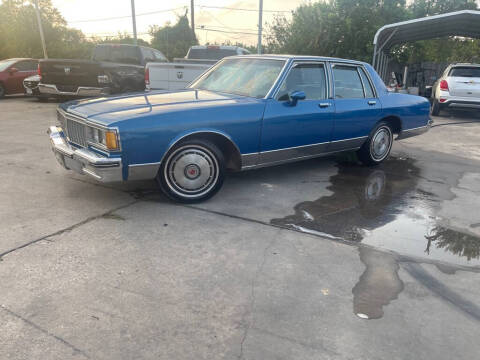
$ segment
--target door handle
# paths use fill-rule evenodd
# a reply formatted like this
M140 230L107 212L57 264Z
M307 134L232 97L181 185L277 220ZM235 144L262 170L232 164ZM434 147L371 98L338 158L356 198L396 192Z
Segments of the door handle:
M367 102L369 103L367 104L372 105L376 105L376 101L372 100L371 100Z
M321 108L326 108L330 106L330 103L319 103L318 107L319 106Z

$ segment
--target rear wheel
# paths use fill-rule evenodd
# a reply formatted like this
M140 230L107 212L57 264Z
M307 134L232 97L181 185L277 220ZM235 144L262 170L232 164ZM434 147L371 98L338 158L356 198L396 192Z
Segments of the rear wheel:
M176 201L187 203L191 203L203 201L213 196L221 187L223 183L225 172L225 164L223 155L216 145L207 141L201 140L190 140L182 143L176 146L167 154L165 159L162 163L156 178L159 185L163 192L170 198Z
M3 98L5 96L6 92L5 87L4 88L3 84L0 83L0 98Z
M358 153L359 158L363 164L370 166L378 165L387 158L390 153L393 142L393 134L391 129L389 125L385 122L379 123L370 136L357 153Z
M437 99L434 99L431 106L431 115L436 116L438 116L440 112L440 105Z

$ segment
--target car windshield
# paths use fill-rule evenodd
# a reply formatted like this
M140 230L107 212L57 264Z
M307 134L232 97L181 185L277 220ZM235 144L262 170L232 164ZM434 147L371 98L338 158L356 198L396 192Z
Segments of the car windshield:
M455 67L451 69L449 76L454 77L479 77L480 79L480 67Z
M280 72L284 65L285 60L261 59L236 58L225 60L221 62L189 87L191 88L221 92L260 98L264 97L273 85Z
M13 64L16 62L13 60L2 60L4 61L0 61L0 71L4 71L5 70Z

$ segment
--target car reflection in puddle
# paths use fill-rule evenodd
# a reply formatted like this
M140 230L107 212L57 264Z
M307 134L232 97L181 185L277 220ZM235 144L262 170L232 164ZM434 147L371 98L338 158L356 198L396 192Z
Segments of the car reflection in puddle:
M279 219L270 220L272 224L322 236L333 239L354 242L361 242L373 247L360 247L360 258L366 268L353 289L353 312L362 319L377 319L383 316L383 308L396 298L403 289L403 283L398 274L399 266L397 257L387 252L379 252L373 248L389 250L414 259L423 258L429 262L433 261L441 271L445 271L444 262L462 266L478 266L480 262L480 237L447 226L448 221L435 215L444 204L444 200L432 193L421 189L423 178L421 171L411 159L391 158L380 166L371 168L349 163L340 163L338 173L330 178L331 184L328 188L333 194L311 201L305 201L294 206L295 214ZM436 186L447 186L442 184Z
M443 261L464 266L473 266L480 265L480 238L472 234L448 227L441 218L435 215L443 200L434 194L421 189L419 182L422 180L421 171L411 159L391 158L380 166L371 168L349 163L340 163L338 173L330 178L331 184L326 188L333 193L313 201L305 201L294 206L295 214L279 219L270 220L273 224L323 236L353 242L360 242L382 249L394 251L400 254Z

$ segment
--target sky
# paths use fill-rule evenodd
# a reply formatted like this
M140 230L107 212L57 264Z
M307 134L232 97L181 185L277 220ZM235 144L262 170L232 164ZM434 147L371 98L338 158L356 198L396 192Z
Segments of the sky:
M259 0L194 0L195 8L195 24L197 37L200 43L221 43L227 39L233 42L237 41L251 45L256 44L257 40L258 8ZM52 0L55 7L59 10L70 26L81 30L88 36L113 36L120 32L132 33L131 10L131 0ZM164 25L168 22L175 23L178 15L183 15L187 9L190 15L190 0L171 0L167 1L149 0L135 0L135 6L137 17L137 32L142 39L149 40L147 33L150 25ZM308 0L263 0L263 24L272 23L274 16L279 15L289 16L291 11L303 3L308 3ZM247 11L233 10L228 8L253 10ZM123 17L119 19L110 19L116 17Z

